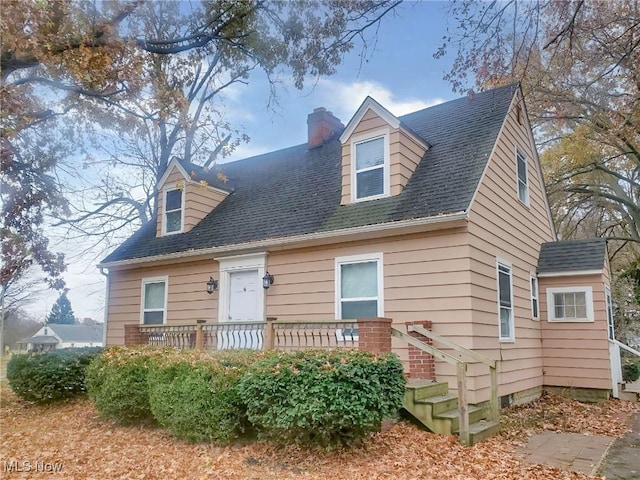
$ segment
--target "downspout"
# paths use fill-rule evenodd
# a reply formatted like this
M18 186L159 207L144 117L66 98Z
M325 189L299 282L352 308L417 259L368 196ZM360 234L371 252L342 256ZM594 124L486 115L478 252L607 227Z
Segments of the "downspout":
M108 270L104 267L100 267L100 274L106 277L105 298L105 303L103 325L104 323L103 334L103 347L107 347L107 328L109 305L110 279Z

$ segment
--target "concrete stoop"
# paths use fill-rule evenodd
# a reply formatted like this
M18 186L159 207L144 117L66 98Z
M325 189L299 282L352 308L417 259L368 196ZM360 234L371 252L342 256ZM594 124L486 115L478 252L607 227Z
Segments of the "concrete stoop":
M426 381L424 382L411 382L406 386L404 405L405 410L432 432L442 435L459 434L459 417L457 396L449 394L447 383ZM500 430L500 423L487 420L488 412L486 405L468 405L470 429L470 441L471 445L497 434Z

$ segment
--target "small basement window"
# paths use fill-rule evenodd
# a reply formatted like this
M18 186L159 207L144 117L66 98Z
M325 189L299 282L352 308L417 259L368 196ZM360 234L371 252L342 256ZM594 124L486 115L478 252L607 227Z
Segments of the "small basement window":
M548 288L546 291L547 296L548 318L549 322L594 322L592 287L565 287L563 288Z

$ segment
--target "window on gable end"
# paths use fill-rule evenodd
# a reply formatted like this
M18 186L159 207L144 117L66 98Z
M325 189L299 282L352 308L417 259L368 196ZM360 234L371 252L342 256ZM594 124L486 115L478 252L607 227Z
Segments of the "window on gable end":
M498 291L498 306L499 316L498 320L499 326L499 341L513 341L515 337L514 332L514 319L513 306L512 283L512 275L511 266L497 261Z
M386 136L380 136L380 137L369 139L355 143L352 151L355 157L354 182L354 187L353 192L355 201L376 198L382 196L387 195L389 190L388 167L388 157Z
M527 169L527 160L525 156L518 149L516 152L517 169L518 185L518 197L520 201L526 205L530 204L529 203L528 174Z
M179 233L183 231L184 217L184 213L183 209L184 203L184 190L180 189L165 190L164 203L165 208L164 215L164 233L166 234Z

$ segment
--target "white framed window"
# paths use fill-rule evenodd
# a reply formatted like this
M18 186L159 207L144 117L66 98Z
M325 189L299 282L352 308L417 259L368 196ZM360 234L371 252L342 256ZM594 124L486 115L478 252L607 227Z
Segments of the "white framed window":
M530 273L530 286L531 302L532 320L539 320L539 295L538 280L536 274Z
M511 265L498 259L496 263L497 277L497 286L498 308L499 316L498 320L499 328L499 341L514 341L515 337L514 328L513 301L512 286L512 274Z
M146 325L165 324L167 320L167 315L168 277L162 277L142 278L141 306L141 314L140 323Z
M614 316L613 313L613 306L610 287L605 285L605 291L607 314L608 336L609 340L615 340Z
M355 202L388 196L390 191L389 148L389 135L387 130L369 133L366 137L357 137L352 140L351 149L352 166L351 171L352 177L351 188L352 200Z
M594 322L592 286L580 286L577 287L546 288L548 315L548 322Z
M528 183L527 160L524 154L517 149L516 150L517 175L518 193L518 197L520 201L526 205L529 205L529 192Z
M177 188L164 190L163 235L181 233L184 229L184 189L178 189Z
M336 319L351 319L377 317L384 317L383 286L383 253L378 253L344 257L337 257L335 261L336 307Z

